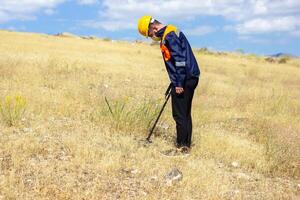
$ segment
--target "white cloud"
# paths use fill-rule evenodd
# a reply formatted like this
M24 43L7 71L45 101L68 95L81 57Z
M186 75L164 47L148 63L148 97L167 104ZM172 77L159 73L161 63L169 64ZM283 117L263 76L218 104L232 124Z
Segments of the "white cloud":
M111 30L114 26L114 30L132 28L132 29L137 28L132 25L137 23L138 18L143 15L147 14L151 15L165 23L187 22L199 16L220 16L222 17L233 25L224 27L224 30L234 30L241 34L249 34L268 33L272 31L283 31L290 32L299 31L299 27L295 23L295 18L300 18L300 0L294 0L218 0L151 0L153 1L145 0L103 0L102 2L104 10L99 11L100 15L99 20L103 22L109 22L110 26L100 26L107 30ZM123 23L129 23L131 26L119 25ZM270 24L277 26L281 26L284 28L271 27ZM203 30L199 29L200 36Z
M236 31L236 26L232 25L226 25L224 26L223 27L223 31L228 31L228 32L232 31Z
M49 9L47 9L44 11L46 15L51 15L55 14L55 10L53 9L47 8Z
M41 10L45 10L47 13L47 9L52 9L59 4L65 1L66 0L1 0L0 3L0 23L1 23L16 19L20 20L24 20L33 19L34 15L33 14Z
M196 27L192 29L187 29L183 31L188 35L195 36L201 36L209 34L216 31L216 28L215 28L211 26L200 26Z
M252 35L251 36L249 35L241 35L237 38L240 40L248 42L255 44L261 45L265 45L278 44L283 45L287 43L288 41L284 38L280 38L276 40L268 38L262 38L256 37Z
M78 4L83 5L90 5L94 4L98 2L98 0L77 0Z
M110 31L115 31L128 29L132 29L136 28L135 24L133 23L125 23L121 21L112 21L109 20L105 21L84 21L83 24L84 26L97 29L104 29Z
M237 28L237 32L241 34L251 34L249 33L256 34L264 33L279 32L290 32L295 31L300 29L300 23L299 18L297 19L296 17L290 16L286 16L288 17L267 18L258 18L250 20L238 25Z
M16 27L14 26L10 26L6 28L7 30L14 31L25 31L26 29L26 27L24 26Z
M298 30L291 32L290 35L294 37L300 37L300 30Z
M242 35L237 38L240 40L245 41L256 44L263 45L267 45L272 43L273 41L269 39L262 38L258 38L250 36L249 36Z
M216 16L221 17L229 23L224 25L223 31L235 31L240 35L269 33L278 32L285 32L291 35L298 36L300 31L300 27L297 19L300 19L300 0L206 0L119 0L0 0L0 23L7 22L14 19L23 20L34 19L35 14L41 11L49 15L55 14L55 6L66 1L71 1L83 5L91 5L101 3L99 7L99 15L98 19L83 22L85 26L112 31L128 29L136 29L137 22L140 16L147 14L151 15L158 19L164 23L183 24L182 29L186 29L193 23L196 27L192 30L188 29L192 34L197 35L209 34L214 32L213 28L203 27L191 20L201 16ZM189 23L188 27L183 26L185 23Z
M230 0L232 1L222 0L207 1L197 0L171 0L167 1L161 0L154 0L150 1L146 0L116 0L112 1L108 0L103 0L103 4L105 8L105 10L101 12L102 16L108 18L116 20L127 19L133 20L137 20L140 16L145 14L149 14L163 20L189 20L201 15L220 15L226 17L230 17L241 18L241 13L239 7L242 0Z

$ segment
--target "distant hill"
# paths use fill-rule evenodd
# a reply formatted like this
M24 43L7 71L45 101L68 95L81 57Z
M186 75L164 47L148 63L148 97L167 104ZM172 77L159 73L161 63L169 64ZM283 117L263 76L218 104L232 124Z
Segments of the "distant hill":
M283 53L278 53L276 54L270 55L270 57L277 57L275 58L282 57L295 57L293 58L299 57L291 54Z

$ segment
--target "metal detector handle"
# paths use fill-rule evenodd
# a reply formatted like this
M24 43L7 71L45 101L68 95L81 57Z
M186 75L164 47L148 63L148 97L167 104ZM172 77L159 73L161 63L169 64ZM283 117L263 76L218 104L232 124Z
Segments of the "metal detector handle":
M174 84L170 83L165 93L165 99L167 99L167 97L171 91L172 89L172 85Z

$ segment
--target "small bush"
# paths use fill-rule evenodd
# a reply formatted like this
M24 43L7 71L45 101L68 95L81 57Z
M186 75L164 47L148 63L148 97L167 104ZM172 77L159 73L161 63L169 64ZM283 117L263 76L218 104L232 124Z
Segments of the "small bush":
M208 49L209 48L204 47L199 49L198 50L199 53L205 53L203 54L207 53L210 53Z
M108 42L113 40L110 38L104 38L103 41L107 41Z
M98 122L103 122L104 119L109 119L111 124L114 129L118 129L133 131L133 130L137 131L141 131L147 129L149 129L155 118L158 114L161 106L158 102L160 100L143 100L137 103L135 102L130 102L128 98L119 98L121 99L111 100L105 99L105 102L101 102L93 112L90 117L91 121Z
M278 61L279 64L283 64L288 63L286 62L290 59L287 57L281 57Z
M8 96L6 96L3 102L0 103L0 112L2 120L9 126L13 126L17 124L18 121L22 118L24 114L26 109L26 104L27 106L25 99L21 96L18 95L14 97Z
M266 59L265 57L265 61L271 63L275 63L277 61L275 59L271 57L267 57Z
M285 57L281 57L277 58L269 57L265 58L265 62L266 61L270 63L276 63L283 64L287 63L290 58L286 56Z

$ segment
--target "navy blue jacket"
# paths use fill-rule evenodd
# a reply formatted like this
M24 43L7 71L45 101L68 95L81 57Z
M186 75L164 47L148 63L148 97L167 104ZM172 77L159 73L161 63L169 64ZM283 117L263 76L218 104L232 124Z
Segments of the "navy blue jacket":
M161 48L163 55L166 67L170 80L175 87L184 87L185 81L192 77L200 77L200 70L198 64L194 55L191 47L187 39L184 34L180 30L179 32L175 26L169 25L170 27L166 26L157 32L155 35L162 38L161 44ZM174 31L171 30L174 29Z

